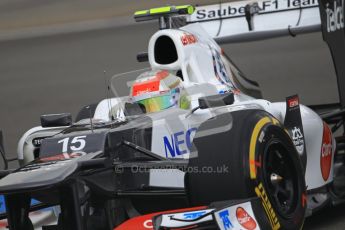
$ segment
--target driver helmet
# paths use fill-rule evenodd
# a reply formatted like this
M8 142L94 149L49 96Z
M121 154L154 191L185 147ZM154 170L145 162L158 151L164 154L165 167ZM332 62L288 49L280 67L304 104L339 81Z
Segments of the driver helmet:
M130 89L130 102L139 104L143 108L145 108L145 112L149 113L161 111L166 109L174 107L178 107L182 109L190 109L190 100L182 84L182 80L177 76L172 74L165 70L157 70L143 73L135 80Z

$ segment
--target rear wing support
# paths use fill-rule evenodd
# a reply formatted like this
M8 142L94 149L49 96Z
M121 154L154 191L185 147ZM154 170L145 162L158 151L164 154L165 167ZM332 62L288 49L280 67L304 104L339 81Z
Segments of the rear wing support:
M195 9L194 6L190 5L182 5L180 6L168 6L156 8L154 8L147 10L143 10L135 12L134 17L135 21L138 22L152 20L157 20L158 18L159 24L159 28L160 30L164 29L168 29L172 28L173 22L173 17L193 14Z
M331 53L336 73L337 81L338 85L339 99L342 109L345 107L345 40L344 17L345 7L344 0L340 1L334 0L318 0L319 4L319 8L322 26L322 32L324 41L327 43Z

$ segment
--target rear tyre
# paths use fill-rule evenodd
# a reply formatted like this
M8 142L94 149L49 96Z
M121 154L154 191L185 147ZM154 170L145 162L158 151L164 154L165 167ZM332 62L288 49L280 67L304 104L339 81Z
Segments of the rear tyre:
M197 157L191 158L189 164L189 168L198 169L196 174L195 170L186 174L186 188L192 205L206 205L212 202L217 201L236 199L244 199L252 197L259 197L265 209L272 228L293 229L300 229L303 225L306 207L305 198L305 183L302 165L297 152L288 134L274 117L264 111L256 110L245 110L219 115L202 124L199 128L193 141L197 151Z

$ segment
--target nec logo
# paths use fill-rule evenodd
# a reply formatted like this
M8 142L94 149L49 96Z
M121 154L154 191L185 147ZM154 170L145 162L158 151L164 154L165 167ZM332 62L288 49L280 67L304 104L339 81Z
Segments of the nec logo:
M165 136L163 137L165 152L167 158L179 156L190 152L192 147L192 141L194 136L197 129L198 128L191 128L186 131L180 131L173 134L171 134L170 138L169 136Z

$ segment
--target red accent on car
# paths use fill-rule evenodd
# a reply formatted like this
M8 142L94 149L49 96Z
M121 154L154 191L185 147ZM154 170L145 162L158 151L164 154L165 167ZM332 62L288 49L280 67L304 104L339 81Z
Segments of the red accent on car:
M7 229L6 226L7 228L8 224L7 220L1 220L0 223L0 228L4 228Z
M43 162L58 161L62 161L64 160L76 158L84 155L84 154L76 152L74 153L64 153L52 156L41 158L38 159L39 162Z
M167 77L168 75L169 77L169 72L164 70L161 71L156 73L156 77L160 80L161 80Z
M184 33L183 37L182 35L181 37L181 41L184 46L191 44L193 44L197 42L197 39L195 35Z
M236 210L236 217L240 225L247 230L253 230L257 227L257 223L256 222L248 213L244 208L240 207L239 206Z
M241 93L242 92L238 89L234 89L232 90L235 96L236 95L240 95Z
M303 193L302 196L302 207L304 208L307 202L307 197L305 193Z
M323 181L327 181L331 172L332 160L332 152L333 154L332 147L332 133L330 129L326 123L324 121L323 126L323 133L321 149L320 163L322 178L325 180Z
M299 98L298 97L294 97L288 100L288 104L289 108L295 107L299 105Z
M126 221L114 229L115 230L126 230L130 229L141 230L153 229L153 225L152 220L153 217L161 214L176 213L183 212L200 210L208 208L205 206L201 206L199 207L188 208L182 209L165 211L153 213L137 217L135 217Z

